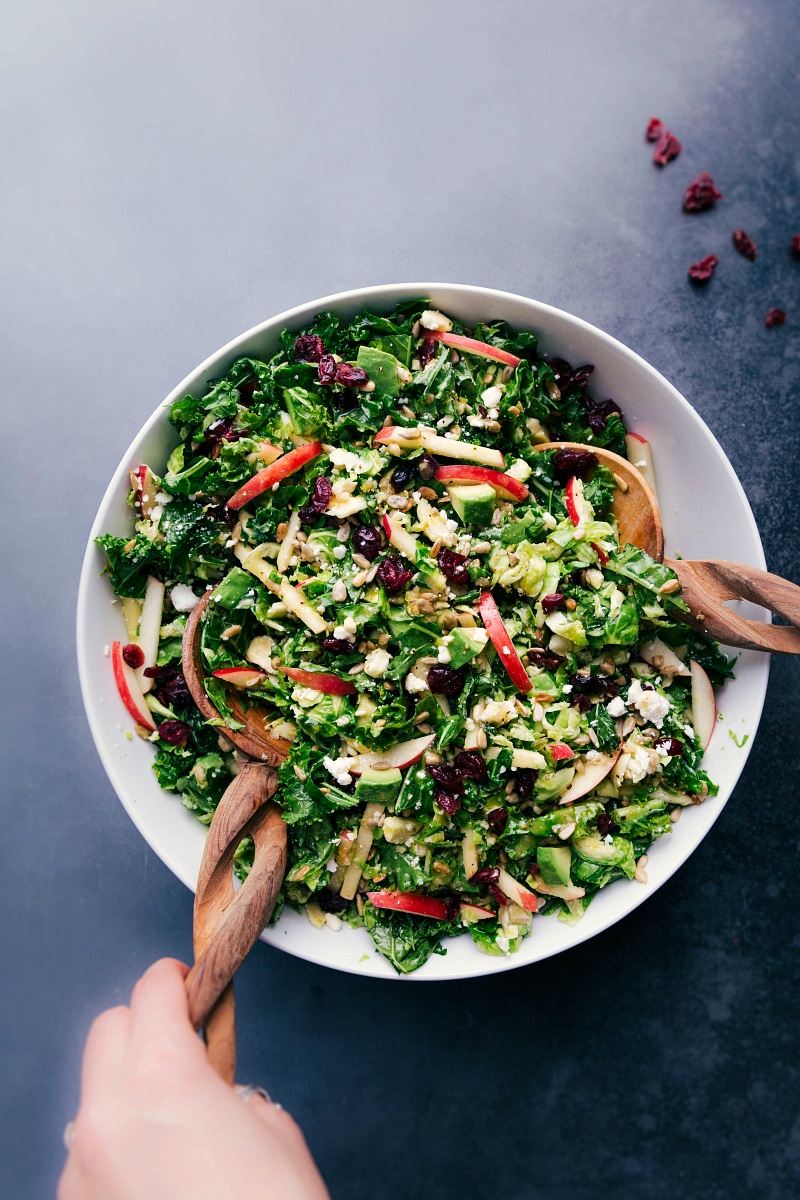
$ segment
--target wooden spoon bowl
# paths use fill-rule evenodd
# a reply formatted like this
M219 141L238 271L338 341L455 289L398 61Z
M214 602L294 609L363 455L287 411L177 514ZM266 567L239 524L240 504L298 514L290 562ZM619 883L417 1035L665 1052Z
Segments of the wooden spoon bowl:
M287 856L287 828L272 798L277 787L276 767L287 757L291 744L269 733L270 712L254 703L245 710L234 688L228 688L228 701L235 720L244 726L240 730L221 724L220 730L237 748L238 772L225 792L214 815L204 847L194 905L194 964L186 980L190 1017L196 1029L204 1028L209 1058L221 1077L232 1084L235 1071L235 1014L232 977L270 919L285 873ZM213 593L209 592L195 605L185 627L182 652L183 673L195 704L207 720L223 721L205 690L201 648L203 620ZM255 846L254 863L244 883L236 890L233 879L233 858L244 837L251 837Z
M691 612L678 615L688 624L726 645L757 650L800 654L800 586L760 569L724 560L689 560L663 559L664 535L656 495L640 471L627 460L603 447L569 442L548 442L536 447L537 451L566 449L590 451L614 474L617 483L612 508L619 529L620 543L636 545L658 560L663 560L678 576L682 595ZM761 605L790 621L792 628L750 620L728 608L726 602L742 599Z

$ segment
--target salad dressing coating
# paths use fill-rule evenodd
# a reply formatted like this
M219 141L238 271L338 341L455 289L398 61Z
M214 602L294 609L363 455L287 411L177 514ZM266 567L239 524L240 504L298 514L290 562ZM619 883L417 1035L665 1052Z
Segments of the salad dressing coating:
M284 332L282 349L270 360L241 359L201 397L185 397L170 412L181 441L160 475L144 464L132 474L135 533L130 540L103 536L112 586L123 602L131 643L160 621L156 661L141 667L159 782L207 824L236 766L231 744L194 709L180 673L181 637L193 596L215 589L201 640L209 698L230 722L229 688L270 710L273 733L292 742L278 794L291 835L284 899L322 926L363 925L398 972L415 970L451 935L464 933L488 954L512 954L545 910L575 923L597 890L618 879L645 881L643 857L654 839L671 831L676 811L717 791L701 767L702 749L692 723L691 661L718 687L732 670L716 646L679 622L684 605L673 572L632 545L620 547L611 507L617 480L590 452L593 444L627 456L624 420L617 404L589 394L591 368L537 356L536 336L493 321L470 330L418 300L385 317L365 312L348 325L326 312L299 334ZM163 610L146 601L149 577L163 583ZM537 450L550 440L580 442L586 452ZM247 871L249 849L241 847L238 868Z

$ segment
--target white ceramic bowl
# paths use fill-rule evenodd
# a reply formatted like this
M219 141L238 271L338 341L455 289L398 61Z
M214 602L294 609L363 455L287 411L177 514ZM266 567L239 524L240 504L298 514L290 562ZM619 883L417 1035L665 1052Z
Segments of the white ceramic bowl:
M166 417L171 403L186 394L203 395L210 380L222 376L238 356L269 357L278 349L281 329L299 330L318 312L326 308L350 319L364 307L387 314L401 300L422 296L471 327L481 320L503 318L516 328L536 331L543 354L558 354L574 364L593 362L592 393L599 399L611 396L620 404L630 429L643 433L652 443L668 553L697 558L719 557L764 567L763 550L746 496L719 444L685 399L651 366L616 340L578 318L544 304L512 294L472 286L420 283L363 288L316 300L273 317L224 346L181 382L139 432L117 469L100 506L88 543L80 585L77 634L82 693L95 743L112 784L129 815L155 852L187 886L194 889L206 829L181 805L177 796L160 790L152 770L153 746L137 738L125 739L132 723L116 692L106 645L125 636L121 612L103 572L104 556L92 541L99 533L129 534L132 516L126 502L129 469L143 460L160 470L177 438ZM448 941L446 956L433 956L423 968L404 979L424 980L464 978L502 971L549 957L594 936L639 906L684 862L716 821L740 776L758 726L768 680L768 656L746 651L739 659L735 680L725 685L718 702L722 714L704 762L721 789L718 797L684 811L672 834L657 842L650 853L647 885L621 880L599 893L574 929L553 918L537 920L518 953L507 957L489 957L480 952L467 935ZM263 940L310 961L362 975L399 978L361 930L315 930L304 916L288 910L276 925L264 933ZM762 610L743 604L744 614L764 619ZM741 749L729 733L751 735Z

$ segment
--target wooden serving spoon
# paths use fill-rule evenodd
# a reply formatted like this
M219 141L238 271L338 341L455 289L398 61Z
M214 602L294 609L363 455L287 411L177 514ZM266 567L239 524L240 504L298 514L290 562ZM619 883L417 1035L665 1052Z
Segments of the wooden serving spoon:
M611 506L619 529L620 543L636 545L672 569L680 581L682 597L689 606L691 612L679 615L682 620L726 645L750 649L800 654L800 587L780 577L757 568L724 560L679 560L663 558L664 538L658 503L654 492L640 471L624 458L602 447L570 442L549 442L537 446L536 451L568 449L592 452L614 474L617 484ZM743 599L765 607L789 621L793 628L768 624L745 618L729 609L725 601Z
M285 874L287 854L287 829L277 805L271 800L277 786L276 767L287 757L291 743L270 735L267 710L251 703L245 712L233 688L229 689L230 709L243 728L235 731L227 727L203 688L204 671L201 653L202 622L213 592L200 599L188 618L183 638L182 669L192 698L206 719L220 721L222 732L237 748L238 773L224 794L213 817L204 848L194 903L194 964L186 980L190 1017L196 1029L204 1028L209 1058L219 1075L232 1085L235 1071L235 1013L232 978L268 922ZM246 836L251 836L256 847L253 866L241 887L233 888L233 859L238 846Z

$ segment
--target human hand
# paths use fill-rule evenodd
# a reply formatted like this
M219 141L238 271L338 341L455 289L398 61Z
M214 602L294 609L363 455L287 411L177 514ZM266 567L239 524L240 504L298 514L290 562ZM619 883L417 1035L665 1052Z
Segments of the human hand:
M151 966L135 986L129 1008L122 1006L104 1012L93 1022L84 1052L80 1106L74 1121L74 1135L57 1191L58 1200L319 1200L330 1200L298 1125L286 1112L255 1094L245 1103L210 1067L204 1046L189 1022L184 980L189 968L173 959L163 959Z

